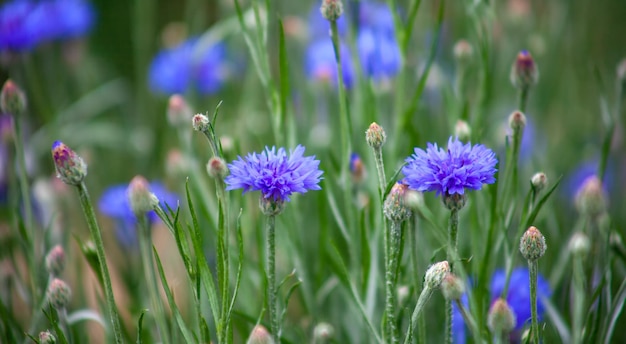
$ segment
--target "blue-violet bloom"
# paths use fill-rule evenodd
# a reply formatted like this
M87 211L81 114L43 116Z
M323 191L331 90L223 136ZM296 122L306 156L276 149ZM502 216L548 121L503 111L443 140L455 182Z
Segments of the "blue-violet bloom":
M335 58L334 48L332 42L329 38L325 38L312 42L309 46L306 52L305 71L308 78L315 81L330 82L336 86L337 84L337 64ZM352 88L354 73L349 49L345 44L341 43L340 48L342 70L344 83L346 88Z
M481 144L474 145L470 143L464 144L457 139L450 137L447 149L440 148L435 144L428 143L426 151L419 148L414 148L414 154L406 159L407 164L402 169L404 176L404 181L412 189L423 192L435 190L437 195L451 195L456 194L463 195L466 188L478 190L485 184L495 183L495 176L497 160L494 152Z
M136 245L137 241L136 227L137 223L137 219L130 205L128 194L128 184L119 184L107 188L99 199L98 208L102 214L114 219L117 227L116 234L119 242L126 247L132 247ZM166 212L168 206L174 210L178 207L179 198L176 194L169 192L161 182L150 182L150 190L159 200L160 205ZM159 218L153 210L147 213L148 219L151 223Z
M243 189L244 193L251 191L261 191L263 199L278 202L290 201L290 196L294 193L305 193L310 190L321 190L319 185L323 171L319 170L319 160L315 160L315 156L303 156L305 149L302 145L298 145L288 156L284 148L268 147L261 153L249 153L245 159L240 156L228 166L231 173L225 180L227 186L226 190Z

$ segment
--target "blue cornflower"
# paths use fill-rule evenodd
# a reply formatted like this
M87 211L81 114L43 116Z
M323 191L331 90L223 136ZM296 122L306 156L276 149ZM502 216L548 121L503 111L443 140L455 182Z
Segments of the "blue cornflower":
M337 84L337 66L332 42L328 37L312 42L309 46L306 52L305 70L308 78L316 81L329 82L336 86ZM345 44L341 43L341 61L344 83L347 89L353 85L353 77L354 73L349 49Z
M227 76L226 49L222 43L218 43L204 47L199 45L197 39L192 38L172 48L163 50L154 57L149 70L149 83L153 92L168 95L186 92L190 87L194 87L202 94L213 94L220 89ZM198 47L204 51L197 52Z
M240 156L228 166L231 173L225 180L227 186L226 190L230 190L242 188L244 193L251 191L261 191L263 198L278 203L290 200L290 196L294 193L304 193L310 190L321 190L319 184L323 171L319 170L319 160L315 160L315 156L303 156L305 148L299 144L288 156L284 148L279 149L266 147L262 153L249 153L245 159Z
M471 143L463 144L456 138L451 137L448 142L447 150L439 147L435 144L428 143L426 152L419 148L414 148L415 153L406 159L407 164L402 169L404 176L404 181L409 187L418 191L436 191L436 194L451 195L456 194L463 195L466 188L478 190L485 184L495 183L495 176L497 159L493 151L480 144L471 146Z
M518 337L522 334L520 331L526 323L529 323L531 318L530 299L529 272L527 268L517 268L512 271L508 290L506 300L516 316L516 323L515 330L512 335ZM543 276L538 273L537 286L537 308L538 318L541 319L545 309L542 298L549 298L552 292L549 284ZM504 288L506 280L506 274L505 270L496 270L492 276L490 287L491 303L500 297ZM456 306L454 307L453 322L454 341L456 344L465 343L466 331L464 321ZM463 295L462 302L467 306L468 302L467 295Z
M360 2L359 29L357 37L357 48L362 67L365 75L376 80L392 77L399 72L402 63L400 49L397 42L394 30L394 23L392 13L387 4L371 2Z
M127 193L128 189L128 184L118 184L110 187L106 189L100 198L98 205L99 211L103 214L115 220L117 228L116 233L119 242L128 247L136 246L137 240L137 236L136 231L137 219L131 208ZM162 183L153 181L150 185L150 190L159 200L161 207L167 211L167 206L175 210L179 200L179 196L168 191ZM154 211L147 212L149 222L155 222L158 218Z

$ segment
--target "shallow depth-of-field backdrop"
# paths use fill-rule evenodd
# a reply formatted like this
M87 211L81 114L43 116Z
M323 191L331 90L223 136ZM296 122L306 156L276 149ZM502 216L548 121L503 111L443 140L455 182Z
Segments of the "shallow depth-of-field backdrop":
M4 85L0 118L0 343L65 343L276 343L365 343L540 343L620 343L626 341L626 318L621 315L626 297L626 202L626 2L617 0L441 0L335 1L323 1L201 0L5 0L0 5L0 83Z

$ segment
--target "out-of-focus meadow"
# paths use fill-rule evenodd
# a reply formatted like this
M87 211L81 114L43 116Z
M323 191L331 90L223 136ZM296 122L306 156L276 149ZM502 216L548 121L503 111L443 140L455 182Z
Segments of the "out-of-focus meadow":
M626 1L607 0L343 1L343 13L333 26L320 12L321 1L202 0L173 1L81 0L8 0L0 4L0 82L8 80L24 92L25 108L14 94L3 100L0 128L0 343L47 342L39 333L48 329L58 342L271 343L280 335L282 343L443 343L451 336L454 342L536 342L531 329L529 263L520 253L520 236L532 225L542 232L548 247L537 263L539 336L544 343L617 343L626 341L622 311L626 295L626 248L624 244L626 176ZM400 227L397 262L387 233L395 222L382 207L393 184L408 176L404 160L432 142L445 149L451 136L490 148L498 160L495 182L466 188L467 204L458 211L458 254L450 246L451 211L441 204L451 194L436 195L425 188L398 202L412 213ZM246 194L233 182L259 181L253 172L224 177L224 165L274 146L293 155L298 144L306 147L305 156L315 156L323 175L314 184L291 192L305 194L279 199L283 212L269 215L258 198L268 190L256 184ZM417 301L429 289L423 277L431 264L448 259L465 287L454 308L451 333L447 332L449 297L436 290L424 306ZM70 186L57 178L60 158L51 158L69 147L88 165L85 180ZM130 205L128 185L139 174L161 203L144 217ZM111 284L121 326L116 326L99 259L97 233L101 231ZM504 330L494 325L491 305L502 295L516 319ZM374 121L385 130L381 167L365 133ZM266 236L275 218L275 283L267 275ZM87 188L100 230L95 231L83 195ZM509 115L520 110L525 120L521 132ZM515 73L516 62L532 66L528 74ZM277 284L276 316L268 288ZM72 292L62 289L54 278L64 281ZM545 172L547 183L532 177ZM340 49L340 76L335 48ZM211 123L198 123L203 113ZM85 172L72 164L71 173ZM467 164L481 160L472 155Z

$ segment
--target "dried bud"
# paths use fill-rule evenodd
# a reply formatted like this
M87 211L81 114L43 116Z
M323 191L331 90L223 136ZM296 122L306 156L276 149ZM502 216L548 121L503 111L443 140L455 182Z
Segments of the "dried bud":
M39 333L39 343L42 344L54 344L56 343L56 339L52 333L48 330L47 330Z
M586 257L589 252L591 247L589 239L585 233L581 232L575 232L572 236L569 242L568 247L572 255L582 257Z
M436 289L440 287L446 275L450 273L450 267L448 261L443 261L434 264L430 266L426 272L425 276L425 280L424 284L426 288L432 289Z
M473 48L471 44L466 40L462 39L457 42L454 46L453 51L454 57L458 64L466 64L470 62L472 58L473 54Z
M508 333L512 331L515 327L517 322L516 317L506 300L502 298L498 298L492 304L488 314L488 325L491 331L498 334L501 333Z
M324 18L330 21L335 21L342 15L343 11L343 5L341 0L323 0L320 10Z
M153 210L159 204L158 198L154 194L150 192L150 186L147 180L139 175L133 178L130 183L127 190L127 194L131 208L135 214L140 215Z
M192 119L192 123L194 130L198 131L205 132L209 130L209 125L210 123L208 117L204 115L200 114L195 114Z
M61 245L57 245L51 249L47 255L45 259L46 269L48 273L54 276L59 276L62 272L65 266L66 261L65 257L65 253L63 248Z
M535 226L531 226L523 235L520 241L520 250L525 259L531 261L535 261L542 257L545 252L547 247L544 236L541 233Z
M352 182L355 184L359 184L362 183L366 175L366 171L365 166L360 156L356 153L352 153L350 161L350 170L352 178Z
M314 343L325 343L330 341L334 336L335 331L333 326L330 324L325 322L321 322L314 327L313 333Z
M63 143L59 141L55 141L52 146L52 155L57 173L57 177L67 184L72 185L79 185L84 179L87 174L87 166L83 159L67 146Z
M206 167L208 172L209 176L213 178L224 179L228 175L229 171L227 166L225 162L222 158L217 157L213 157L209 159Z
M247 342L247 344L273 344L275 343L272 337L265 327L261 325L256 325L253 329Z
M592 217L596 217L606 212L608 205L608 197L604 189L601 180L596 176L594 175L587 178L577 192L575 198L575 203L577 210L581 213Z
M391 221L396 222L401 222L407 219L411 214L410 208L406 205L405 196L408 189L407 185L400 183L396 183L391 190L384 201L383 210L384 215Z
M366 141L369 146L376 149L380 148L385 143L386 139L386 134L383 128L375 122L371 124L366 132Z
M471 136L471 129L469 125L466 121L462 120L458 120L456 123L454 130L454 135L461 141L462 141L466 142L470 140Z
M465 206L467 197L466 194L450 194L446 193L442 198L442 201L445 207L449 210L454 211L452 210L457 210L457 211L461 209Z
M55 277L50 283L48 287L46 295L49 302L54 308L59 309L65 308L69 303L71 296L71 290L69 286L62 280Z
M514 111L509 117L509 126L512 130L514 133L524 129L526 125L526 118L524 114L522 112L518 111Z
M170 97L168 103L167 114L168 120L171 125L175 127L182 127L188 125L188 121L192 116L192 112L186 101L183 96L176 94Z
M526 50L522 50L518 55L511 69L510 78L513 85L518 88L526 89L534 85L538 82L539 72L537 67L530 53Z
M17 115L22 114L26 107L26 98L24 93L13 81L9 79L4 84L0 93L0 110L4 113L8 113L13 115Z
M531 179L531 185L535 193L537 193L544 189L547 185L548 183L548 179L545 173L541 172L537 172L539 173L534 174Z
M452 273L448 273L444 278L441 286L444 297L448 300L460 300L460 299L465 291L465 286L462 280Z

